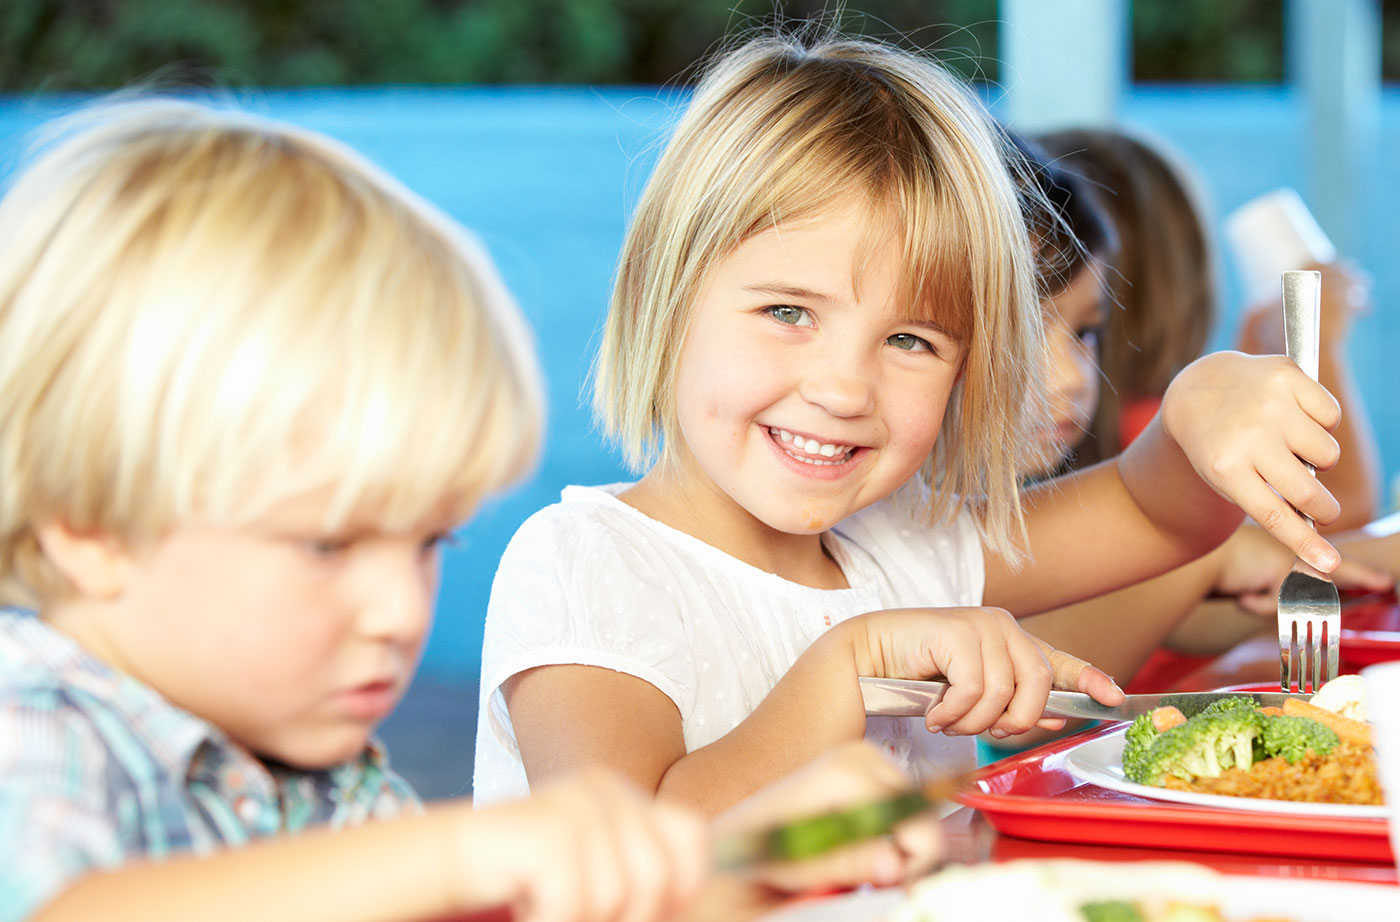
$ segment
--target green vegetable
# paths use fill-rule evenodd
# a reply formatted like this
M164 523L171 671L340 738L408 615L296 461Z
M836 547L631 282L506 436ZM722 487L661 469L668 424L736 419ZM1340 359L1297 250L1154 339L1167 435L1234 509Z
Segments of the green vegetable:
M900 821L929 809L929 800L920 791L912 791L895 797L833 812L796 820L772 830L767 837L762 857L770 860L783 861L800 860L817 856L845 845L877 837L891 831Z
M1328 755L1339 743L1339 738L1334 731L1317 721L1306 717L1285 715L1267 717L1260 740L1267 756L1281 756L1291 763L1297 762L1310 750L1320 755Z
M1158 734L1152 719L1152 714L1148 713L1137 716L1125 732L1122 762L1125 776L1134 781L1147 773L1144 761L1147 753Z
M1217 777L1228 767L1248 769L1255 759L1255 742L1261 735L1264 719L1251 702L1249 711L1234 705L1219 707L1214 714L1203 712L1156 736L1144 752L1135 749L1130 755L1125 743L1124 772L1130 781L1161 787L1169 774L1187 780L1199 777Z
M1145 919L1132 902L1116 901L1097 901L1084 904L1079 907L1079 911L1085 922L1145 922Z

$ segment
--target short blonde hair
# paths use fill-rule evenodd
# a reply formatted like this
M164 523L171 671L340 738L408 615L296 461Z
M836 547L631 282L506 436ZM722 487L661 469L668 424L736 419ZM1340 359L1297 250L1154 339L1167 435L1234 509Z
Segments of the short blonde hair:
M332 488L327 529L369 511L387 528L406 528L432 514L467 515L484 493L508 483L533 461L542 423L541 389L526 327L485 253L447 218L352 151L320 135L220 106L154 98L110 101L60 123L39 155L0 200L0 602L41 605L72 590L41 553L34 528L51 520L138 545L185 521L238 525L303 491Z
M934 317L968 345L965 367L925 473L936 488L928 514L933 521L971 502L984 538L992 549L1013 555L1013 536L1023 534L1017 479L1028 424L1045 412L1039 382L1042 329L1027 229L1031 212L1046 208L1031 182L1015 182L1007 169L1018 162L1001 132L965 85L928 58L879 43L827 35L807 39L781 36L757 38L718 58L699 85L642 194L623 248L595 374L594 405L602 426L636 470L668 455L678 431L675 415L676 362L706 270L745 239L785 221L811 216L853 192L884 205L903 234L904 302L911 316Z

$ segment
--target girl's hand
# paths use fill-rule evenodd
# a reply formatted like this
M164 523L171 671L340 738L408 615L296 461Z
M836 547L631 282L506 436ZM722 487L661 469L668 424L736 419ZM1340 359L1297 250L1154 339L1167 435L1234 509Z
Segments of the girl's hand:
M1294 555L1257 526L1245 524L1219 549L1222 556L1220 573L1213 591L1215 595L1233 598L1241 610L1260 616L1276 615L1279 586L1292 568ZM1344 557L1332 575L1338 587L1380 592L1393 588L1395 581L1393 576L1378 568Z
M1340 561L1336 549L1306 525L1295 509L1326 525L1341 511L1334 497L1304 466L1303 459L1324 470L1338 461L1339 446L1328 432L1340 423L1340 408L1333 397L1284 356L1249 356L1234 352L1219 352L1197 359L1174 379L1165 396L1159 419L1166 433L1176 442L1204 483L1239 507L1284 546L1322 572L1331 572Z
M1057 650L1022 630L1008 612L997 608L969 607L941 609L913 609L877 612L865 616L865 643L857 645L857 674L891 678L925 679L942 675L951 686L941 701L924 715L928 730L954 735L987 732L998 738L1025 732L1036 725L1048 730L1063 728L1063 718L1041 718L1051 687L1085 692L1111 707L1121 702L1122 692L1105 673L1070 655Z
M591 769L574 779L545 786L529 799L466 813L455 829L453 878L463 912L494 905L509 905L518 922L592 922L596 920L657 920L671 918L695 899L707 877L711 859L707 830L699 816L672 804L652 800L615 775Z
M791 776L764 789L715 819L714 830L718 836L764 829L794 819L882 800L909 789L912 781L873 745L862 741L846 744L825 754ZM929 871L942 852L942 836L935 816L931 812L908 818L896 826L889 836L856 843L809 860L769 864L753 870L754 879L788 894L816 888L841 888L866 883L891 885L912 879Z

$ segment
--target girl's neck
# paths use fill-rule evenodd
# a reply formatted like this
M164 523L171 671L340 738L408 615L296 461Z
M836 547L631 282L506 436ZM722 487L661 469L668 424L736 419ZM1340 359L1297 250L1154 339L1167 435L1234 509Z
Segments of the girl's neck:
M823 534L792 534L772 528L725 495L696 498L676 480L657 466L619 496L621 500L651 518L708 544L751 566L798 584L821 589L841 589L850 587L844 573L828 552L822 540Z

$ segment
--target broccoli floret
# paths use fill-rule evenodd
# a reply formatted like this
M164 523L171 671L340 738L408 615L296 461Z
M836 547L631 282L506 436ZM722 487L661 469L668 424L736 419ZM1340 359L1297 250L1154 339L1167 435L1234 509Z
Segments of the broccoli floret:
M1134 781L1145 771L1144 759L1153 742L1159 736L1152 719L1152 715L1148 713L1137 716L1125 732L1122 762L1125 776Z
M1144 918L1135 905L1129 902L1114 900L1110 901L1098 901L1086 903L1079 907L1079 913L1086 922L1145 922Z
M1254 760L1254 741L1261 733L1261 723L1256 714L1231 713L1215 715L1200 714L1158 735L1144 754L1135 758L1131 764L1125 760L1124 771L1130 781L1160 787L1168 774L1188 780L1198 777L1218 777L1225 769L1236 766L1247 770Z
M1313 719L1299 716L1284 715L1267 717L1260 739L1267 756L1281 756L1291 763L1298 761L1310 750L1320 755L1327 755L1339 744L1339 738L1333 730Z
M1200 711L1199 716L1224 716L1235 715L1262 725L1264 717L1254 700L1249 698L1236 696L1217 700L1208 705Z

